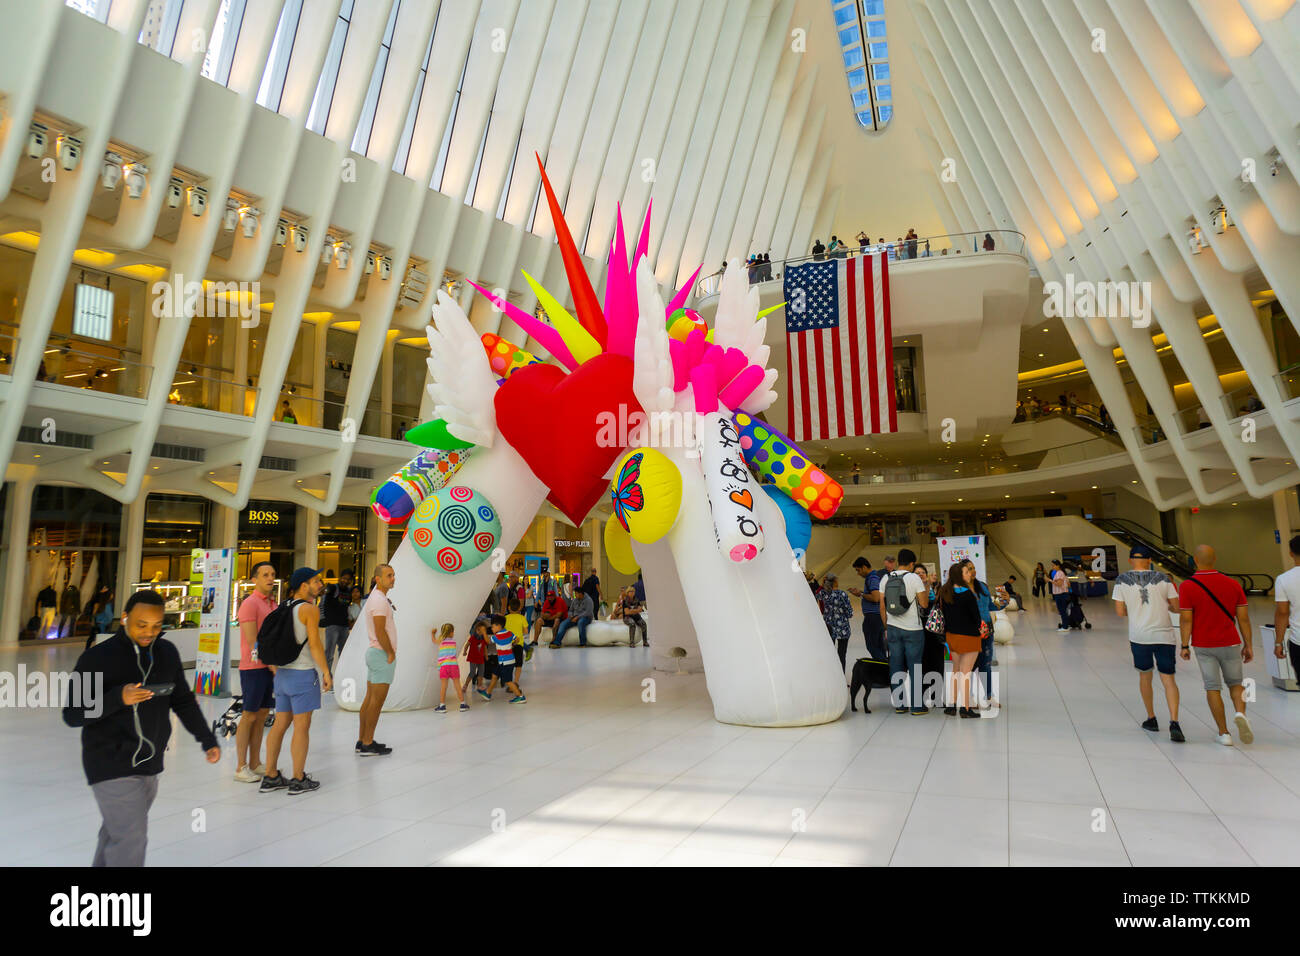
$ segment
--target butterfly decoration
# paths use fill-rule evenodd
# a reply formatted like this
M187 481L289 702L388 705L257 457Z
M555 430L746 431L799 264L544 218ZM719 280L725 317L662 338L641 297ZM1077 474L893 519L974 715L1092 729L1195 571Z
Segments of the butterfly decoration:
M628 457L620 469L615 488L611 492L615 516L625 531L630 530L626 512L642 511L645 501L643 491L638 482L643 455L639 452Z

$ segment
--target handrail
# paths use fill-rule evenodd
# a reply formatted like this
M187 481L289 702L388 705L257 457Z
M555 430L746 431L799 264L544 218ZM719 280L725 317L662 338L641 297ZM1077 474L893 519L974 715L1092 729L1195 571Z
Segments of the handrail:
M833 255L828 252L819 256L809 255L764 263L767 268L762 281L775 281L781 278L786 267L862 254L887 253L891 263L904 263L911 260L942 257L950 254L980 253L986 235L993 240L994 248L989 252L1015 255L1026 260L1024 234L1017 231L996 229L953 234L944 234L863 245L841 245ZM697 283L695 292L697 298L718 292L720 278L725 271L725 264L722 269L701 278ZM757 283L751 275L751 284Z

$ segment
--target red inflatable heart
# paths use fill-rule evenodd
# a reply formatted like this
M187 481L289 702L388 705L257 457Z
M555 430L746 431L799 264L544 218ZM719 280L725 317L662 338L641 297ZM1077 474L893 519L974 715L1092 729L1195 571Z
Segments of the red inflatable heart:
M576 525L580 525L597 501L609 490L605 475L621 452L627 429L617 425L642 410L632 390L633 360L619 354L605 353L587 361L570 374L551 364L530 365L515 372L495 394L496 421L501 434L529 465L535 476L551 489L548 499ZM613 443L607 440L612 433L618 436Z

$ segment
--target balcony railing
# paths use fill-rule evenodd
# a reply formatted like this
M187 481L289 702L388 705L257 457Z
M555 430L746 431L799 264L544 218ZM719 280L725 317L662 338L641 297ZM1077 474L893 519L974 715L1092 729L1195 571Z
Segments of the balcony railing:
M1027 473L1046 468L1079 464L1106 456L1124 453L1122 447L1108 439L1099 437L1062 445L1043 452L990 461L986 459L883 468L869 467L860 471L855 482L852 470L832 469L828 472L846 488L920 481L948 481L970 477L984 477Z
M811 255L766 263L742 266L749 272L750 284L780 280L786 268L809 262L884 252L888 255L891 264L905 265L908 261L941 257L980 254L988 252L1016 255L1026 259L1024 235L1018 232L1006 230L987 231L941 235L874 243L860 246L856 243L839 247L834 254ZM697 281L696 296L700 298L717 293L724 268ZM984 249L986 242L991 243L992 249Z

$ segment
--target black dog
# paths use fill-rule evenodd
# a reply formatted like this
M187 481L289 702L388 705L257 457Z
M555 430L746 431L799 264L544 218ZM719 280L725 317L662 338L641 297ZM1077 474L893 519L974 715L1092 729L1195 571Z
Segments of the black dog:
M852 672L851 693L851 709L856 712L856 698L859 690L865 688L863 713L871 714L866 702L872 689L879 687L889 688L891 675L890 666L887 661L879 661L867 658L855 660Z

